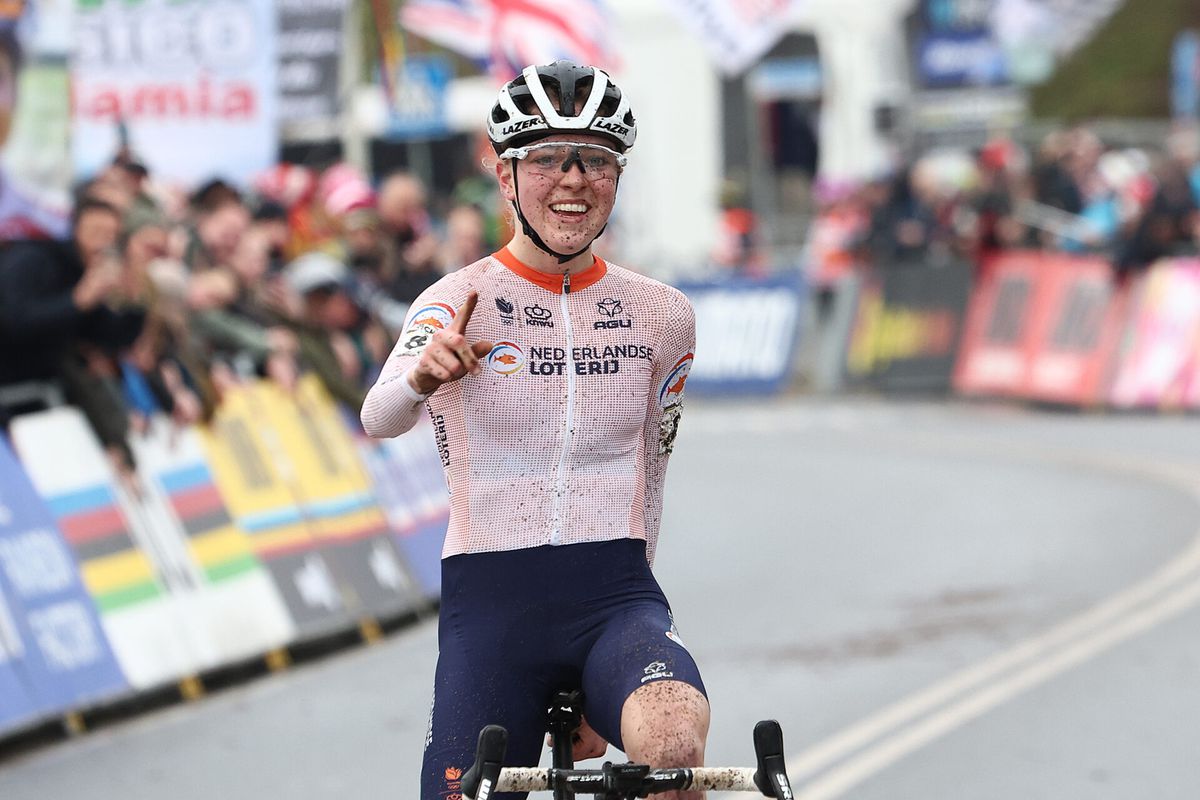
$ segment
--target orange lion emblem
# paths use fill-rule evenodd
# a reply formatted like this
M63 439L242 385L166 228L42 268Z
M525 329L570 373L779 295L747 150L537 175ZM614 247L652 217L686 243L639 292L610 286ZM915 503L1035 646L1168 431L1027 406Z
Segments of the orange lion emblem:
M447 781L457 781L461 779L462 775L462 769L455 767L448 767L445 771L445 777Z

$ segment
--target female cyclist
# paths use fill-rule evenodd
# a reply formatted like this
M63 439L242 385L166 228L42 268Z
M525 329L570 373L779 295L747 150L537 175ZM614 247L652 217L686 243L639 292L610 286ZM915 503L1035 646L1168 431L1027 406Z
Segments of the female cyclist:
M507 727L509 766L537 766L548 700L560 688L583 687L587 724L576 747L576 758L600 755L610 741L637 762L663 767L702 765L710 712L698 669L675 629L667 601L650 571L658 535L665 469L679 423L682 396L694 349L694 313L682 292L594 256L590 246L607 225L637 125L624 93L599 69L563 61L528 68L502 88L487 120L500 192L519 224L507 247L440 280L418 298L388 362L361 410L367 433L382 438L407 432L427 405L451 494L451 515L443 553L438 667L421 783L421 800L441 800L456 794L482 726L494 723ZM679 800L699 800L695 792L678 794Z

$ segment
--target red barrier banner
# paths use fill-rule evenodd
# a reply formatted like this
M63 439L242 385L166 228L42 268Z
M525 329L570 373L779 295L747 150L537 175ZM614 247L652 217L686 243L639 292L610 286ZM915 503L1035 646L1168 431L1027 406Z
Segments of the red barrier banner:
M1028 363L1036 348L1034 318L1046 297L1040 277L1045 272L1042 253L1015 251L998 257L991 262L971 297L961 346L953 380L955 391L968 395L1018 395L1024 387Z
M1043 259L1039 278L1038 297L1031 322L1032 349L1021 394L1026 397L1049 402L1088 405L1103 401L1128 304L1128 290L1114 286L1111 267L1106 260L1047 254Z
M1120 408L1161 408L1200 407L1200 260L1161 261L1153 266L1134 294L1133 307L1120 349L1118 366L1110 395L1111 403Z

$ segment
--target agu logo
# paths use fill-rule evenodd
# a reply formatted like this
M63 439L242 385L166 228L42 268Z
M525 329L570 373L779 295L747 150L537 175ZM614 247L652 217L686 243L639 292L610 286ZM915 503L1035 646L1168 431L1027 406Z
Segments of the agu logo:
M678 404L681 400L685 384L693 362L693 353L688 353L679 360L668 375L661 387L658 395L660 407L666 408Z
M487 356L487 364L494 371L503 375L510 375L520 370L525 362L525 356L519 347L514 343L501 341L497 343Z
M443 303L433 303L422 307L413 315L410 327L418 325L424 325L433 327L437 329L446 329L455 317L455 312L452 307Z

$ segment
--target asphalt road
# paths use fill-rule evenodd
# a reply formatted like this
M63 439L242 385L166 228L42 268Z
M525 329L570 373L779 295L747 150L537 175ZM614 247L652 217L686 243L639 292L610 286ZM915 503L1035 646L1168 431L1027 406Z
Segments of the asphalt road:
M759 718L780 719L799 798L1200 798L1200 511L1200 418L1092 415L976 405L804 400L755 406L692 403L685 415L668 481L666 514L656 570L674 607L681 633L702 667L713 705L710 765L751 764L751 728ZM259 798L406 798L414 796L436 650L435 623L426 621L387 640L0 762L0 798L242 799Z

